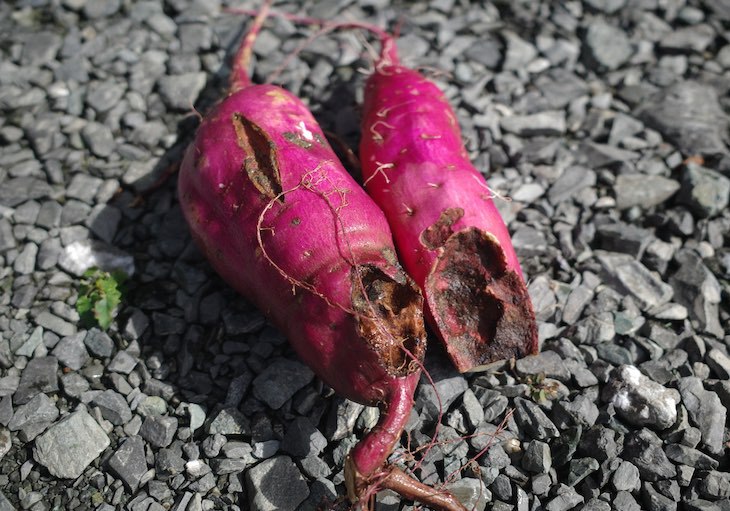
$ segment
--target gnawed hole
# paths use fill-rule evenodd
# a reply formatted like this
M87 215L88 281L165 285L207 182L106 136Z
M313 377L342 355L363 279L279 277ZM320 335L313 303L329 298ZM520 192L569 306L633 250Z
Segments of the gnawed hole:
M255 187L263 194L270 199L279 198L283 203L284 197L280 195L282 191L280 175L276 155L276 146L273 140L256 124L239 113L233 113L232 122L236 134L238 146L244 151L244 161L243 166L247 175Z
M452 235L443 246L443 251L427 280L425 293L431 310L449 354L457 367L461 372L498 360L524 356L537 350L537 330L533 311L525 283L515 271L508 268L504 252L496 238L476 228L467 228Z
M425 350L424 342L425 338L422 309L422 297L411 280L404 278L403 282L397 282L383 273L380 269L370 265L354 267L351 274L353 290L352 299L354 310L359 314L358 325L361 334L378 354L386 370L394 376L404 376L413 372L417 366L411 363L413 359L404 350L408 351L420 361L423 357Z
M460 219L464 216L464 210L461 208L449 208L442 211L437 221L432 225L422 231L420 238L421 243L428 249L433 250L443 245L451 235L453 231L452 226Z

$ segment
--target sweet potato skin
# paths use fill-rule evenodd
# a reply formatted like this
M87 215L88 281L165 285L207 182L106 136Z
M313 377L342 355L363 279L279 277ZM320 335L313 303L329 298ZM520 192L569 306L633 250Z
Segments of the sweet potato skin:
M383 210L391 226L401 262L423 291L427 306L427 318L460 371L471 370L499 359L523 356L537 351L537 331L531 304L523 280L521 268L507 229L492 199L492 194L483 176L471 163L463 145L457 119L446 98L436 85L418 73L397 63L397 57L392 53L380 61L365 86L360 157L365 185L369 193ZM464 270L454 278L455 265L449 265L447 259L455 256L461 258ZM443 299L445 290L462 303ZM385 40L384 56L390 41Z
M256 305L286 335L301 358L335 391L354 401L373 405L386 399L396 381L419 371L409 360L394 370L384 349L401 351L388 340L377 347L363 339L363 319L353 312L361 284L360 270L368 269L406 288L412 285L397 264L387 221L380 210L341 166L312 115L299 99L277 86L260 85L243 88L224 99L204 119L180 167L179 186L180 204L196 241L221 277ZM403 340L417 357L423 355L424 334L417 314L411 318L413 337ZM302 289L297 282L311 288Z

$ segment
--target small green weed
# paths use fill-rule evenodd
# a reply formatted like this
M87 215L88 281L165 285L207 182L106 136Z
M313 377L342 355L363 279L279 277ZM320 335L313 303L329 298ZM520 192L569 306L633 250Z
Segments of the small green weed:
M118 270L107 272L94 267L84 273L79 288L79 295L76 305L76 309L80 316L82 326L89 328L97 325L106 331L115 318L118 307L122 300L123 284L127 279L127 275L123 272Z

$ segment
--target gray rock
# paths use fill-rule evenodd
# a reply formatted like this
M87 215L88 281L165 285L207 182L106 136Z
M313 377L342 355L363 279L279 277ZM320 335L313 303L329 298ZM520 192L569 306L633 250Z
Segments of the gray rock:
M82 394L89 390L89 383L85 378L78 373L73 372L61 375L61 385L65 394L70 397L77 399L81 398Z
M537 376L542 374L546 377L556 379L562 382L569 382L571 375L559 354L550 350L538 353L537 355L531 355L517 360L515 364L515 368L518 374L525 376Z
M645 428L638 431L632 431L626 437L624 444L623 458L633 463L638 469L643 480L654 481L675 477L676 473L676 468L668 459L662 448L662 443L661 439L648 429Z
M708 472L699 484L698 491L701 496L711 499L726 499L730 497L730 473L712 470Z
M562 321L567 324L570 325L574 324L580 317L584 309L592 300L594 296L594 290L584 285L580 285L573 289L570 293L563 309L562 316Z
M100 410L102 417L115 425L123 425L132 419L132 413L129 406L123 396L111 389L107 389L93 398L90 403L92 406L96 406Z
M636 161L639 157L639 153L596 142L584 141L579 145L579 161L593 168L598 168L621 165Z
M641 105L637 113L640 119L653 128L674 144L686 155L697 155L714 156L728 153L725 143L727 135L728 118L719 102L716 90L707 85L692 81L682 81L662 90Z
M113 152L115 148L115 144L113 135L110 129L104 124L94 122L90 122L84 126L81 131L81 136L84 142L91 152L97 156L103 158L110 156Z
M115 450L113 455L108 459L107 464L108 468L120 479L131 492L136 492L144 475L148 471L146 460L143 440L138 436L132 436L125 439Z
M723 449L724 427L728 410L722 405L718 396L715 392L705 390L701 380L695 377L680 378L678 387L683 402L692 421L700 430L702 434L701 446L709 452L716 455L722 453Z
M639 470L635 465L628 461L622 461L611 477L611 483L616 491L623 491L632 492L639 489L641 485Z
M122 214L117 208L104 204L97 204L91 211L85 221L85 225L89 227L93 233L105 242L110 243L114 240Z
M0 188L0 205L10 207L14 207L28 200L39 199L48 197L52 195L53 191L51 187L46 181L26 176L23 176L5 180Z
M266 459L271 457L277 453L279 449L280 445L279 441L275 439L270 440L255 442L252 447L252 454L255 458L262 459Z
M163 415L167 410L167 403L161 397L155 396L148 396L139 402L135 411L137 413L142 417L146 417L150 415ZM119 375L115 375L123 381L125 380Z
M696 449L683 445L670 443L665 446L665 452L668 458L678 464L688 465L700 470L715 470L718 466L718 461Z
M253 461L253 457L247 458L227 459L212 459L210 462L210 466L215 474L219 475L239 473L251 465Z
M548 192L548 198L552 204L557 204L575 196L582 190L586 188L595 186L596 182L596 173L591 169L581 166L571 166L566 168L558 179L550 188Z
M594 425L599 415L599 411L593 400L585 395L579 394L572 400L564 399L557 401L553 407L553 419L557 426L562 429L574 424L579 424L585 427L589 427Z
M202 450L206 457L211 458L217 457L222 447L226 444L227 440L225 436L219 433L212 433L211 436L206 437L201 444Z
M638 206L643 209L649 209L662 203L668 199L678 191L681 185L675 180L660 176L656 176L641 174L620 174L616 179L614 186L614 192L616 196L616 206L620 209L626 209Z
M599 425L594 425L580 436L578 445L581 454L595 458L600 462L615 459L619 454L622 447L616 437L616 432L612 429Z
M94 19L107 18L115 14L121 6L121 0L101 0L97 1L85 1L83 11L85 16L90 19Z
M18 387L13 397L13 401L17 405L28 403L33 398L41 393L50 393L58 391L58 378L57 376L58 364L56 357L50 356L31 359L21 374Z
M57 54L62 42L58 34L48 31L34 32L31 37L26 38L21 57L21 62L23 66L38 66L53 61Z
M88 92L86 96L86 103L97 112L101 113L109 111L117 105L123 96L126 90L126 84L109 81L103 82L92 82L89 86ZM92 123L90 130L97 124Z
M14 262L13 268L15 272L21 275L27 275L32 274L35 269L37 253L38 253L38 245L32 242L26 244L18 255Z
M206 72L191 72L177 75L165 76L158 80L159 94L168 107L178 110L190 110L205 86L207 78Z
M504 60L502 67L505 70L523 70L528 64L534 60L537 55L537 49L531 44L523 39L517 34L508 30L503 30L501 34L506 43L506 48Z
M234 408L222 409L209 424L206 430L209 435L236 435L247 434L251 431L249 421L241 412Z
M309 489L307 484L299 470L290 458L286 456L278 456L261 462L247 471L245 475L246 486L252 511L294 511L309 495Z
M613 371L611 380L602 392L603 400L612 404L619 415L629 423L641 426L649 426L660 430L672 426L677 420L677 405L680 399L679 393L675 390L666 388L645 376L635 366L625 365L619 367Z
M182 457L180 448L174 446L171 448L163 448L158 451L155 457L155 469L158 476L167 479L183 473L185 470L185 462Z
M548 244L546 239L545 232L530 226L523 225L516 229L512 237L513 246L520 257L530 257L545 253L548 248Z
M716 216L726 209L730 198L730 179L716 171L690 162L683 168L682 177L682 186L677 197L678 202L686 205L696 216L703 218Z
M597 258L618 291L628 291L636 300L639 306L644 310L660 306L669 302L673 295L673 288L665 283L642 264L629 255L610 252L596 251Z
M327 440L308 418L304 417L298 417L288 427L280 449L296 458L303 458L312 455L316 456L327 447Z
M596 234L601 249L611 252L615 252L628 254L640 261L645 250L652 241L653 236L649 230L638 227L632 224L627 224L622 222L599 225L596 230Z
M318 477L310 486L310 494L303 504L299 507L299 511L316 511L329 505L333 505L337 500L338 496L334 483L324 477ZM381 492L378 499L379 503L383 503L383 495Z
M251 457L252 447L249 443L237 441L231 441L222 446L222 451L223 455L227 458L246 458ZM253 461L253 458L250 459Z
M618 492L613 500L613 509L619 509L627 511L642 511L642 509L633 497L631 493L624 491Z
M31 359L36 349L43 341L43 328L39 326L35 328L31 334L26 341L22 344L14 351L17 356L25 356Z
M17 407L8 425L9 431L20 431L20 439L26 442L30 442L37 436L48 428L58 416L59 412L53 401L44 394L39 394L25 404Z
M155 447L167 447L172 441L178 428L178 421L175 417L153 415L146 417L139 431L139 435L149 443Z
M76 326L47 311L42 311L35 319L35 323L47 330L49 330L63 337L75 334L77 330Z
M599 464L596 459L588 457L586 458L574 459L570 461L569 466L567 479L566 481L569 486L575 486L578 484L591 474L599 469Z
M484 409L474 393L471 389L467 389L462 395L462 403L459 409L462 413L466 421L466 431L470 431L474 429L484 420L485 416Z
M192 403L188 405L189 423L189 427L192 433L203 425L206 419L206 414L203 408L199 405Z
M497 390L485 389L477 386L474 390L476 396L482 408L485 422L492 422L498 418L506 409L509 403L507 397Z
M551 421L540 407L531 401L519 397L514 400L516 408L515 409L514 417L517 424L533 438L541 440L558 437L559 431L555 424Z
M584 497L578 493L574 488L561 484L556 496L545 505L545 511L568 511L584 501Z
M495 479L490 487L490 489L496 499L503 501L508 501L512 500L513 492L512 484L509 478L506 474L499 474Z
M272 409L278 409L298 391L308 384L314 376L310 369L298 362L286 359L280 359L267 366L253 381L253 393L256 398L264 402Z
M467 59L475 61L483 65L489 69L496 69L502 59L502 42L496 37L488 33L484 33L468 47L464 53Z
M94 419L84 410L80 410L71 414L53 426L45 433L36 439L33 454L36 461L48 469L53 476L61 478L76 479L97 456L111 444L106 434Z
M649 511L676 511L677 507L677 501L669 498L657 491L651 483L645 483L643 485L642 498L645 508Z
M632 45L624 31L599 19L597 19L588 26L584 40L586 57L590 62L611 70L616 69L620 67L629 60L633 53L633 49Z
M417 390L417 403L421 404L422 408L420 411L427 419L434 419L439 416L439 401L441 406L441 410L445 412L450 406L455 401L461 396L468 387L466 379L454 369L452 365L442 361L428 361L426 368L429 372L435 384L435 389L423 376Z
M503 130L521 137L546 136L559 136L566 132L566 124L565 113L562 111L544 111L538 113L526 115L515 115L507 117L503 117L500 122L500 125Z
M548 473L552 465L552 459L549 445L541 441L533 440L528 444L522 459L522 466L524 469L534 473Z
M726 353L719 349L713 347L707 354L705 358L706 363L719 379L730 380L730 358Z
M129 375L136 366L138 362L137 358L136 358L126 351L118 351L107 367L108 370L112 372L116 372Z
M85 346L91 354L101 358L109 358L113 352L114 347L114 343L110 336L105 332L97 328L91 328L88 332L84 339Z
M11 225L6 218L2 217L0 220L0 253L4 252L9 249L15 247L17 243L13 235L12 229Z
M62 338L52 351L52 355L56 357L64 366L76 371L80 370L88 360L89 356L84 343L86 331L70 336Z
M688 52L703 53L712 42L716 36L715 30L710 25L704 24L697 24L686 27L678 28L666 34L661 40L659 44L661 49L665 51L676 52Z
M724 330L719 320L719 305L721 301L721 287L715 276L705 265L699 255L690 250L682 250L676 254L675 259L679 264L679 269L669 280L670 285L675 289L676 301L687 308L691 318L698 323L701 330L720 338L724 337Z

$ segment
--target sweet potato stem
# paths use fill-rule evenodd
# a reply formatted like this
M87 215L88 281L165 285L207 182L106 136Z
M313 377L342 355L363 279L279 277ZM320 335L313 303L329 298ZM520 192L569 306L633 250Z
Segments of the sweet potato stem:
M252 85L249 69L253 50L253 46L265 20L268 17L273 0L265 0L265 1L255 18L252 25L241 44L234 58L230 78L229 89L229 93L233 93Z

